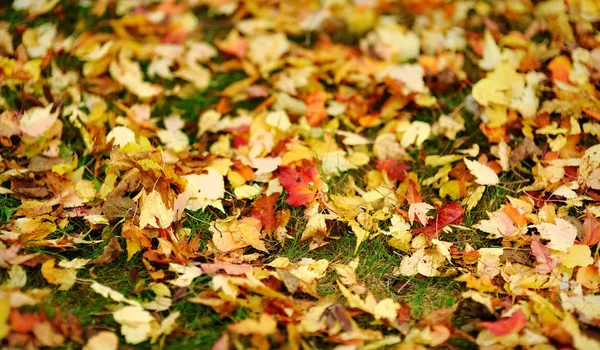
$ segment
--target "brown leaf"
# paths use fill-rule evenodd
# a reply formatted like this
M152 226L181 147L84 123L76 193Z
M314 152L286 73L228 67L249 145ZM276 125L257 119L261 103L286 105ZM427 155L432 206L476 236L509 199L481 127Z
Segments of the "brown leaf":
M61 311L58 307L55 307L55 316L52 322L55 328L59 330L61 334L62 334L70 339L77 341L81 341L83 334L81 326L76 316L72 312L67 312L67 318L63 318Z
M280 277L287 289L291 294L294 294L298 289L300 285L301 281L300 279L291 273L285 270L281 269L277 269L277 271Z
M11 181L11 190L16 193L25 197L41 199L47 198L52 196L53 194L52 190L48 186L33 179L15 179Z
M121 218L126 217L129 213L133 213L135 211L136 205L134 201L130 198L126 197L107 197L102 207L102 212L110 221Z
M253 202L252 206L258 210L263 226L264 231L268 234L271 235L271 234L277 226L275 215L275 205L279 197L279 193L275 193L268 196L263 196L259 198Z
M106 264L118 258L122 254L123 250L119 242L117 237L113 237L109 242L104 248L102 252L97 258L90 262L90 264L98 265L102 264Z
M72 159L62 158L51 158L43 156L36 156L31 159L28 165L28 170L35 172L51 171L53 166L61 164L70 164L72 161Z
M585 219L583 225L583 236L582 243L589 246L594 246L600 242L600 223L596 217L589 211L588 211Z
M534 141L528 138L526 138L518 144L512 151L510 157L510 166L512 167L524 160L532 156L541 154L541 150L537 147Z

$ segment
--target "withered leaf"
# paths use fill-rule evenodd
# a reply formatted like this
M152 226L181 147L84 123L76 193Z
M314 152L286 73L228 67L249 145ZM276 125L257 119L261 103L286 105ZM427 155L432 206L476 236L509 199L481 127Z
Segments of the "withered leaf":
M98 265L110 263L112 261L118 258L122 254L123 250L119 242L117 237L113 237L109 242L104 248L101 254L95 259L90 262L90 264Z
M131 198L127 197L107 197L102 206L102 211L105 216L111 221L123 218L129 215L132 215L136 208L136 204Z
M301 281L300 279L291 273L283 269L278 269L275 271L277 271L282 281L290 293L293 294L297 291L300 285Z
M541 155L541 150L537 146L534 141L528 138L526 138L518 144L512 151L510 157L510 166L512 167L524 160L534 155Z

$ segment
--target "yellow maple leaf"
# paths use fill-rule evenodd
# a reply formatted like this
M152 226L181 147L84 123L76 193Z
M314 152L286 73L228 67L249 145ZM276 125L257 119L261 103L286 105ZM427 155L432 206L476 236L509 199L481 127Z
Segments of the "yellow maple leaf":
M467 159L464 159L464 161L470 171L472 175L476 177L475 182L481 185L494 185L499 183L499 179L496 173L488 166L479 162Z
M157 228L166 228L173 222L174 213L172 209L167 207L158 191L153 191L148 194L144 190L141 200L139 224L140 228L150 227Z

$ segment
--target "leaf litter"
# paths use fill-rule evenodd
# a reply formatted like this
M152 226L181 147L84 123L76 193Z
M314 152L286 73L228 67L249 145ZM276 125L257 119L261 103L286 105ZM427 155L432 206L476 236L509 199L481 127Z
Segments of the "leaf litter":
M87 349L116 349L125 344L168 344L190 332L178 303L209 308L228 324L212 348L419 348L447 346L461 339L483 348L599 348L600 224L600 88L600 4L591 0L501 1L275 1L125 1L71 2L18 0L0 11L0 192L14 208L5 208L0 234L0 340L10 348L61 347L72 343ZM359 273L362 248L378 239L400 258L388 279L416 278L424 280L453 277L464 289L460 301L418 317L399 298L376 294ZM49 312L45 303L62 290L76 298L81 288L107 299L104 314L90 314L96 326L83 325L69 309ZM110 277L101 284L96 273L122 260L138 262L149 279L137 279L134 290L122 292L112 288ZM341 251L338 258L286 257L284 247L306 241L310 250L330 249L347 234L355 237L354 251ZM464 325L457 323L468 301L483 307ZM335 279L333 294L323 296L318 287ZM230 74L240 77L231 82L221 78ZM341 32L352 40L338 40ZM219 33L208 34L215 24Z

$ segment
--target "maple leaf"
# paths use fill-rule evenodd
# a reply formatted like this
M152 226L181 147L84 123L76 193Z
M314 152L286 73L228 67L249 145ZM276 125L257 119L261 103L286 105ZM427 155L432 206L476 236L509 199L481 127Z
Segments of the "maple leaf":
M468 159L464 159L464 161L473 176L475 176L475 182L481 185L494 185L499 183L499 179L496 173L488 166L484 164L474 161Z
M418 203L424 202L423 201L423 200L418 187L415 182L411 179L408 179L406 195L405 196L406 199L409 204Z
M237 221L235 221L228 224L215 223L209 228L213 233L213 243L217 249L223 252L226 252L245 247L251 246L258 250L265 252L269 252L268 251L263 240L262 242L260 232L261 224L260 220L251 217L247 217Z
M388 159L377 161L377 169L385 172L390 180L397 180L402 181L407 177L408 171L412 168L408 165L400 162L396 159L390 158L386 158Z
M119 257L123 251L117 237L113 237L109 242L104 248L102 252L97 258L90 262L90 264L95 264L97 265L110 263L111 262Z
M155 228L166 228L171 224L174 216L173 210L167 207L162 198L161 194L157 191L153 191L148 194L144 190L142 197L142 202L140 212L139 224L140 228L144 228L148 226Z
M594 246L600 242L600 223L596 217L589 211L588 211L585 219L583 225L583 236L582 243L589 246Z
M421 224L425 226L430 218L427 214L428 211L435 208L430 204L421 202L422 203L411 203L409 207L408 215L410 223L412 224L415 218L417 218Z
M275 217L275 205L279 197L279 193L275 193L268 196L263 196L255 200L251 205L258 210L263 225L263 229L269 234L271 234L277 226L277 223Z
M224 52L235 56L241 59L245 56L248 49L248 44L247 39L241 36L237 30L231 30L227 36L224 40L216 39L215 44L220 50Z
M520 309L511 314L509 317L504 317L497 321L493 322L480 322L479 325L487 329L497 336L504 336L510 334L514 332L518 332L527 326L527 318L524 312Z
M305 99L307 106L305 113L308 121L311 126L316 126L320 124L327 116L327 110L325 106L327 95L326 91L318 90L308 95Z
M162 93L164 89L160 85L151 84L143 80L143 74L138 62L131 61L126 50L123 50L119 55L117 60L110 62L109 71L113 79L114 79L127 88L132 93L142 99L148 99Z
M228 328L231 332L239 334L244 334L269 335L273 334L276 330L277 325L277 321L270 315L263 313L258 320L253 319L249 318L241 321L237 323L230 325Z
M39 15L44 14L52 10L61 0L17 0L12 3L12 7L17 10L22 11L26 11L30 13L30 15Z
M569 222L560 218L555 218L555 224L549 223L542 223L538 225L531 225L538 230L542 238L550 240L548 246L549 248L561 251L566 252L568 248L572 246L577 236L577 229Z
M42 265L41 271L43 276L48 282L52 284L59 285L61 290L67 290L71 288L75 283L76 277L76 270L71 268L59 268L55 267L55 259L52 258L44 262Z
M135 225L130 222L126 222L123 226L121 234L126 240L126 247L128 255L128 261L139 251L144 247L148 249L152 247L152 244L149 238L139 229Z
M426 227L418 229L413 230L414 233L422 233L429 237L433 238L438 237L441 230L448 225L453 224L457 224L461 222L464 215L464 211L459 203L454 202L452 203L446 203L443 207L439 209L435 217L431 219Z
M286 200L287 203L295 207L306 205L312 201L315 197L318 189L321 183L321 179L317 168L313 163L303 161L301 165L296 167L284 166L280 166L280 182L283 187L289 194L289 196Z
M556 261L551 258L549 250L544 246L542 244L535 234L532 235L531 251L536 260L540 265L536 266L536 271L539 273L546 274L551 272L556 265Z
M507 214L501 211L497 211L492 213L488 213L490 220L481 220L475 227L480 230L490 234L494 238L498 238L509 237L516 233L518 229L511 217Z

